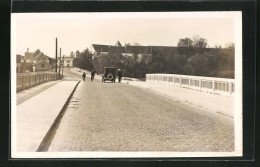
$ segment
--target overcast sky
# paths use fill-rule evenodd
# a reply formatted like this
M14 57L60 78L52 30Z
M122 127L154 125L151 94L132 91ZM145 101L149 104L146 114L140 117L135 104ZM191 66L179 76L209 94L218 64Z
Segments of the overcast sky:
M210 47L214 47L215 44L224 46L228 43L235 41L234 33L234 27L235 23L231 12L227 13L220 12L216 13L199 13L190 13L185 15L178 13L97 13L72 13L68 14L62 13L42 14L12 14L12 45L16 47L16 54L22 54L22 56L28 47L31 53L37 49L39 49L49 57L55 57L55 38L58 37L58 47L62 49L62 54L68 55L71 51L75 52L77 50L82 51L87 48L91 48L91 44L101 44L114 45L119 40L121 44L137 42L145 46L149 45L156 46L177 46L178 39L187 37L191 38L196 35L206 38Z

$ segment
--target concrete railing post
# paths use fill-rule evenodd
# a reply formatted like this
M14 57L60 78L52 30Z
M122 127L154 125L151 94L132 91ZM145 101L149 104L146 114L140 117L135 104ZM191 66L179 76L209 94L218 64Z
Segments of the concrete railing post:
M202 83L201 79L199 79L199 90L201 90L201 87Z
M24 76L22 76L22 89L24 85L23 81L24 83Z
M215 92L215 81L213 79L212 83L213 83L212 87L213 85L213 92Z
M29 87L31 85L30 80L30 79L31 78L29 74Z
M182 79L180 75L179 80L179 85L181 88L181 83Z
M229 89L231 95L232 93L232 82L229 82Z
M189 87L191 87L191 79L189 77Z

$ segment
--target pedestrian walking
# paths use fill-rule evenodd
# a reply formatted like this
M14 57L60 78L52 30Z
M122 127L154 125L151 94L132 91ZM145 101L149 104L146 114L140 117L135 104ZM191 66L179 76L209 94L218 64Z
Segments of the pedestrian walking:
M122 72L119 68L118 71L118 75L117 73L118 77L118 81L120 84L122 77Z
M83 80L84 81L85 81L86 75L85 71L82 76Z
M93 81L95 76L95 69L93 68L91 72L91 81Z

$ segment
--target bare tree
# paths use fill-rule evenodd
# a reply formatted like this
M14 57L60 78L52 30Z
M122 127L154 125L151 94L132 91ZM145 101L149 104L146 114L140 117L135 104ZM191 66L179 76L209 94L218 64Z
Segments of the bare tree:
M207 45L207 40L203 38L201 38L198 36L194 36L193 39L193 47L200 48L205 48L209 45Z

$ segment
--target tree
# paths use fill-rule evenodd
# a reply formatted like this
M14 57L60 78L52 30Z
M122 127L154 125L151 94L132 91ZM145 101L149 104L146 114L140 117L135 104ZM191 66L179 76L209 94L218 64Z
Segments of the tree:
M80 54L81 53L77 50L75 53L75 57L78 58L79 58Z
M51 66L51 70L55 65L55 61L56 63L55 59L48 57L49 62Z
M198 36L194 36L193 39L193 47L198 48L206 48L207 46L207 40L203 38L201 38Z
M184 38L182 39L183 38L179 39L177 46L180 47L193 47L193 41L189 38Z
M109 54L102 54L98 56L93 59L93 64L95 68L98 73L103 73L104 66L105 67L113 67L120 68L123 72L124 74L125 70L125 67L126 59L121 53L116 50L112 50L112 49L107 53Z
M208 59L207 55L203 54L196 54L195 56L191 57L185 67L185 73L188 75L204 76L208 76L208 74L210 67L209 59Z
M220 49L223 47L220 45L215 44L215 48Z
M92 62L94 67L95 68L97 73L99 74L103 73L104 67L108 66L108 59L107 55L103 54L99 55L99 56L94 58Z
M165 61L163 55L160 53L162 52L152 51L152 60L150 65L149 66L149 73L165 73Z
M217 74L218 77L229 78L234 78L235 62L235 49L231 47L229 48L227 48L221 49L218 55L217 70L218 73Z
M73 61L73 66L75 67L79 67L80 69L81 65L80 67L80 62L79 58L74 58Z
M167 62L170 63L167 65L172 67L172 68L170 73L179 74L185 74L185 72L184 68L187 63L187 59L184 55L178 54L174 54L176 55L173 55L171 59Z
M177 47L178 45L178 51L179 53L184 55L189 58L190 57L194 54L193 42L194 41L189 38L185 38L181 39L183 38L179 39L178 43Z
M201 53L205 52L205 48L209 45L207 45L207 40L203 38L201 38L198 36L194 36L193 39L193 46L196 53L198 53L203 54Z
M225 46L225 48L235 48L235 43L233 42L229 42L231 43L227 43Z
M73 51L71 51L70 56L71 57L73 57L74 59L74 55Z
M87 49L85 50L81 53L77 53L77 52L75 53L79 56L73 60L73 64L75 67L79 67L79 68L87 70L91 70L93 67L92 60L93 54Z

